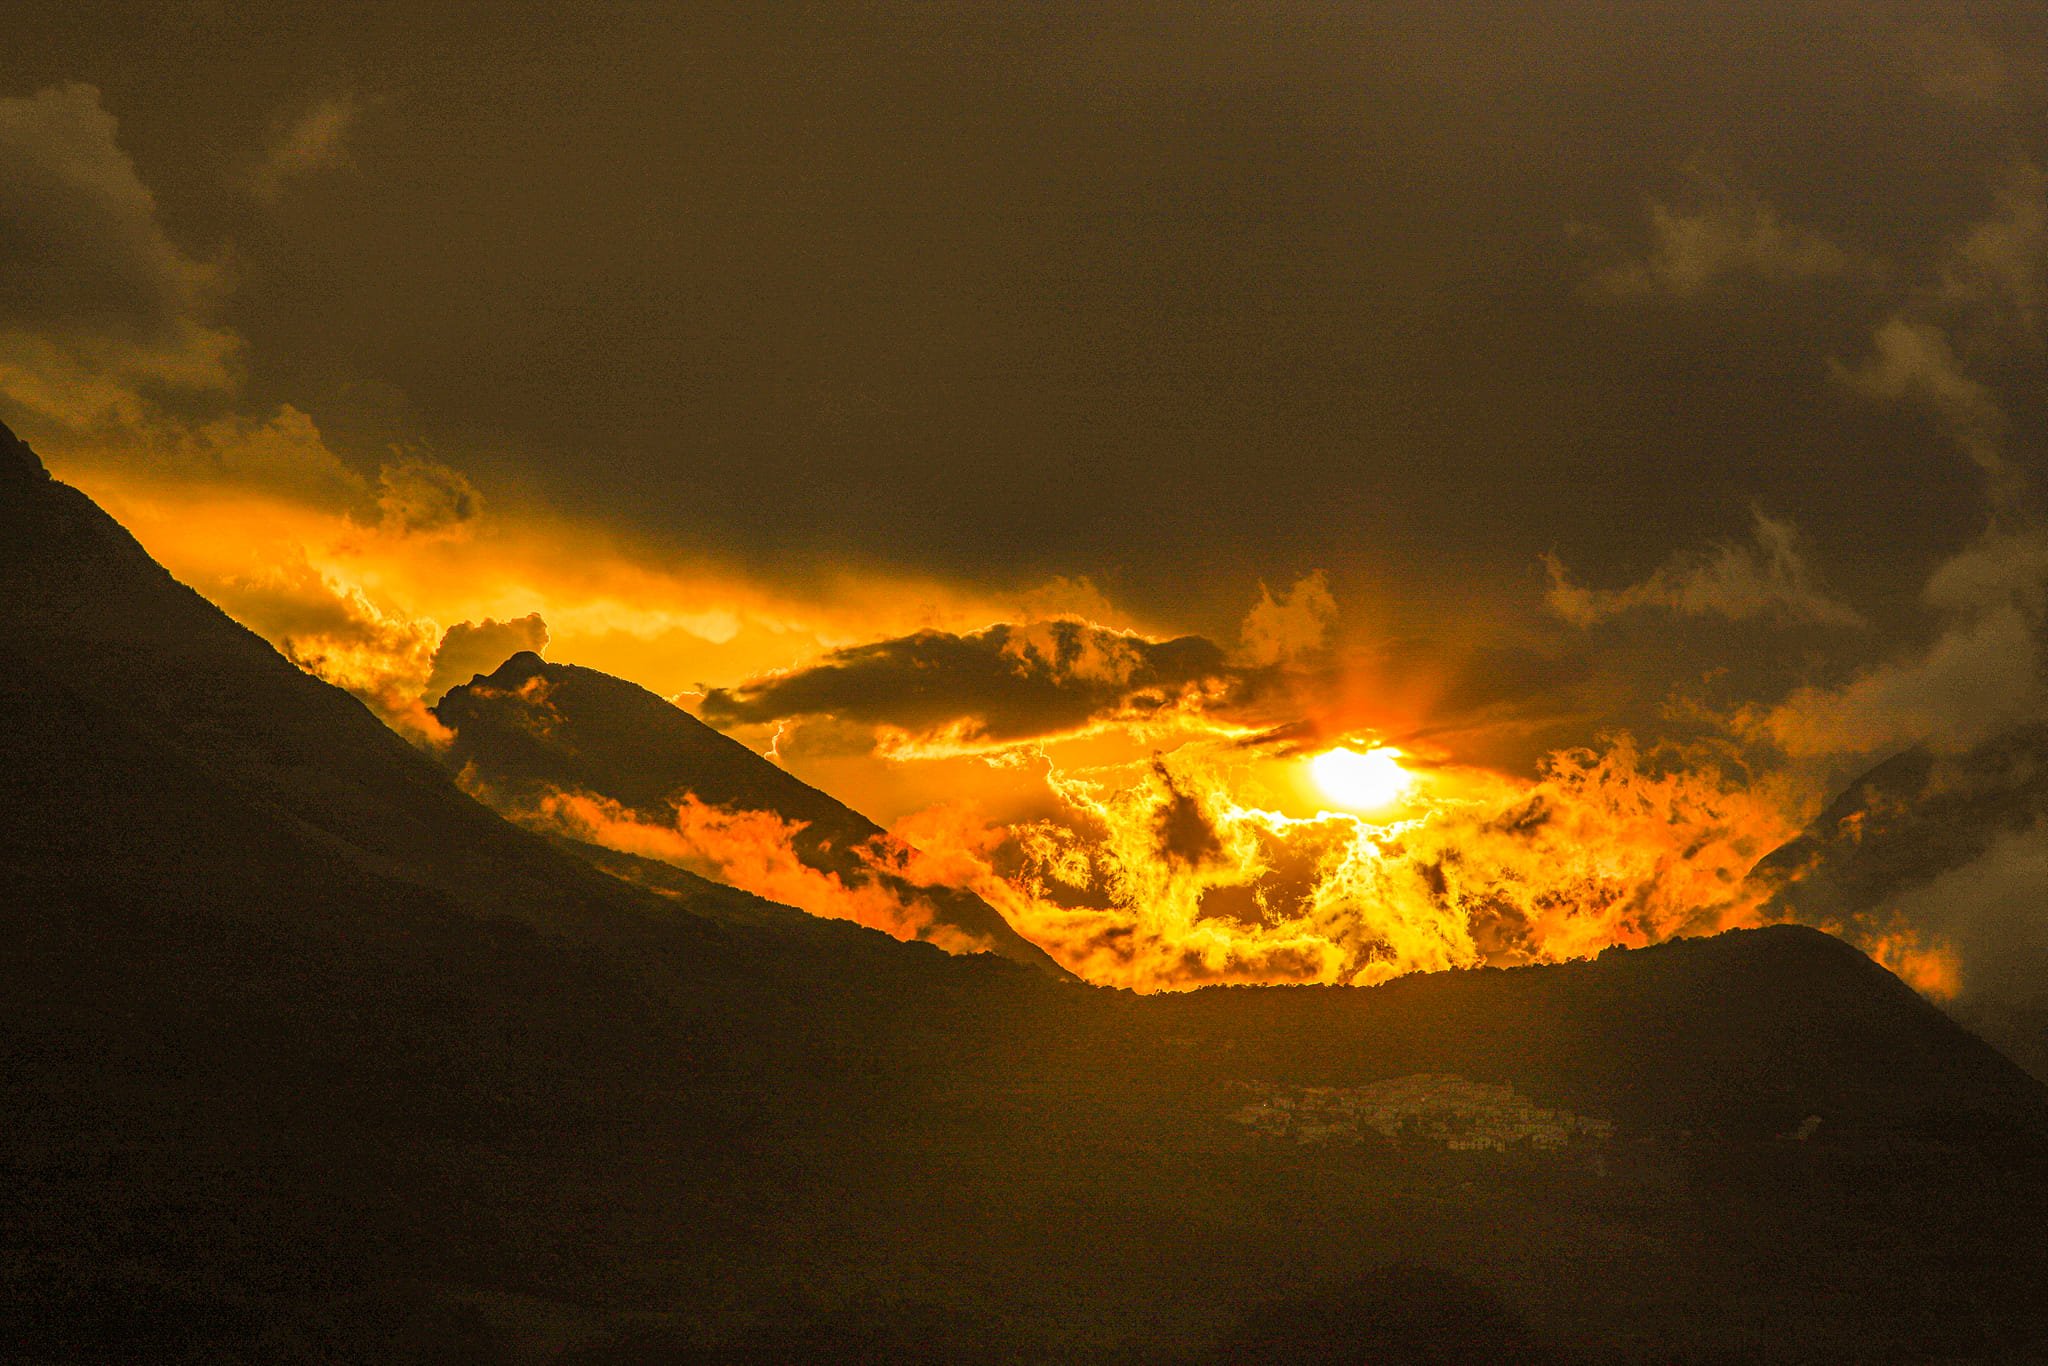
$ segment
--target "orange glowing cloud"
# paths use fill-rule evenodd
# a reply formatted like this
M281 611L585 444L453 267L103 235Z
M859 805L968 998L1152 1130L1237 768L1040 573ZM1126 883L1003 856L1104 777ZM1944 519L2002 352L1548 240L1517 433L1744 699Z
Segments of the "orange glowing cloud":
M770 900L825 918L848 920L904 940L924 940L956 954L990 951L990 944L936 919L936 909L926 900L902 894L880 881L854 883L804 864L793 842L804 827L764 811L726 810L685 795L676 805L674 823L666 825L646 821L616 803L584 793L554 793L542 799L539 815L573 837L623 852L672 863Z
M1750 866L1795 829L1779 801L1736 784L1709 768L1657 767L1624 738L1601 750L1561 753L1535 783L1468 771L1437 773L1399 818L1377 823L1344 811L1295 816L1244 802L1245 775L1222 756L1192 748L1121 782L1051 775L1067 804L1058 818L1001 827L980 821L963 807L936 807L899 822L891 831L909 851L890 866L913 880L967 887L1070 969L1091 980L1148 991L1223 981L1375 982L1410 971L1565 959L1753 922L1764 892L1743 882Z
M501 494L487 502L458 476L413 462L386 471L379 492L325 498L222 476L199 477L74 448L70 459L52 457L53 470L100 501L165 566L312 671L394 710L428 689L436 652L450 627L541 617L554 653L675 695L694 691L702 680L766 675L867 638L928 629L964 631L1067 595L1101 612L1100 595L1080 580L1024 587L1008 598L907 575L827 569L800 583L777 584L703 558L692 562Z
M1954 1000L1962 990L1961 960L1958 954L1946 944L1926 940L1913 930L1901 929L1880 935L1859 937L1855 940L1872 958L1922 994L1938 1001Z

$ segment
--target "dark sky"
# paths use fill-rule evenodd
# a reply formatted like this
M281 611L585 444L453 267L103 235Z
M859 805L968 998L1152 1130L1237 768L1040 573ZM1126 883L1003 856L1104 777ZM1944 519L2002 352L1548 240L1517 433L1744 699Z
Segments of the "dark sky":
M1526 633L1543 615L1546 552L1580 584L1618 590L1716 542L1748 546L1755 512L1791 528L1817 589L1882 629L1842 656L1852 668L1922 631L1921 583L1984 528L1995 501L1966 446L1982 437L2011 483L2038 461L2044 408L2032 172L2048 158L2048 12L2039 4L1430 4L248 5L101 6L16 0L0 72L5 95L81 80L97 86L173 243L226 266L216 320L246 341L240 403L304 409L343 457L367 472L396 444L686 554L707 548L772 577L855 563L994 585L1082 575L1146 618L1226 637L1260 578L1279 586L1322 568L1350 626L1405 637ZM342 111L331 157L247 194L251 162L322 102ZM1711 605L1658 636L1610 621L1601 649L1704 670L1690 640ZM1761 668L1807 657L1773 610L1754 613L1733 657ZM1882 358L1878 329L1902 317L1948 348ZM2016 224L1973 266L1960 244L2002 214Z

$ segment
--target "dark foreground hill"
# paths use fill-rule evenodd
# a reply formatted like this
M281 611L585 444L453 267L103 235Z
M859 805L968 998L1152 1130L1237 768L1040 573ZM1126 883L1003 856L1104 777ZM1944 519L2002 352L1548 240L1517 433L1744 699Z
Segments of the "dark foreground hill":
M491 674L449 691L435 707L436 717L455 734L443 757L493 805L514 817L529 817L549 795L570 791L603 797L657 827L672 824L678 799L686 795L725 810L768 812L796 827L793 850L805 864L853 886L880 884L902 900L932 907L936 923L962 931L1001 955L1059 978L1072 979L1044 951L1017 933L994 908L971 893L953 887L916 885L861 858L861 847L888 839L881 827L645 688L592 669L546 662L531 652L519 652Z
M610 877L485 811L348 697L307 677L164 575L111 521L8 441L0 452L0 1115L0 1360L49 1362L1780 1362L2037 1361L2042 1357L2042 1089L1838 940L1790 926L1540 968L1408 978L1374 990L1229 988L1144 1000L742 901L683 879L661 896ZM1357 1118L1391 1080L1404 1095L1507 1097L1448 1148L1430 1111L1387 1132Z

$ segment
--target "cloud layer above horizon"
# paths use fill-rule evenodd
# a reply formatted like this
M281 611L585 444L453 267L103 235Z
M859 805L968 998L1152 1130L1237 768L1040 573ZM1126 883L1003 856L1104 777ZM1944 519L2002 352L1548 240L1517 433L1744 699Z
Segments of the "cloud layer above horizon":
M0 413L177 572L299 661L429 736L423 704L512 650L534 648L640 680L890 818L954 791L1026 810L1038 765L1149 784L1148 751L1231 746L1272 758L1347 739L1532 778L1552 753L1621 730L1711 751L1810 796L1893 748L1962 748L2047 710L2048 530L2039 499L2048 413L2048 33L2021 3L1710 3L1678 10L1162 7L1140 11L907 4L806 12L482 10L175 7L96 34L61 5L28 0L0 76Z

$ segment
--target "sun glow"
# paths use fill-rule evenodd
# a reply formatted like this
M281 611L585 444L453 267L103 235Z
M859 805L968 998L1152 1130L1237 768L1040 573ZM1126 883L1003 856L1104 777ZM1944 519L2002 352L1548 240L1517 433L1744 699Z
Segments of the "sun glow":
M1330 799L1349 809L1365 811L1377 810L1391 805L1407 793L1415 781L1414 775L1399 766L1398 751L1388 748L1376 748L1363 753L1340 747L1316 756L1310 763L1311 772L1317 784Z

